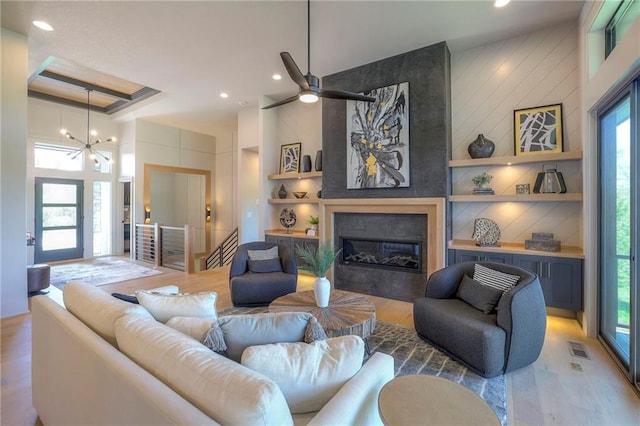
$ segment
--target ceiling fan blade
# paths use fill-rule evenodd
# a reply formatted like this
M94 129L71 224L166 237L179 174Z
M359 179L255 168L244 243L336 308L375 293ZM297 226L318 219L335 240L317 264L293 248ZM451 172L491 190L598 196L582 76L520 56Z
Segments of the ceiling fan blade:
M290 77L300 88L305 90L309 89L309 84L295 62L291 56L288 52L281 52L280 55L287 71Z
M376 99L372 97L353 92L341 90L332 90L318 89L318 96L326 98L339 99L352 100L370 102L374 102Z
M295 95L290 97L274 103L264 107L261 108L263 109L269 109L275 107L292 102L298 100L298 95Z

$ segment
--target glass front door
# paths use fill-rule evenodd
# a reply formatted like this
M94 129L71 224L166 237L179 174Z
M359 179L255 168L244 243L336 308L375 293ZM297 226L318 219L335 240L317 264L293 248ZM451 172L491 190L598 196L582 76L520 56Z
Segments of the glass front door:
M35 178L35 246L34 259L36 263L40 263L83 258L83 180L78 180L47 178Z

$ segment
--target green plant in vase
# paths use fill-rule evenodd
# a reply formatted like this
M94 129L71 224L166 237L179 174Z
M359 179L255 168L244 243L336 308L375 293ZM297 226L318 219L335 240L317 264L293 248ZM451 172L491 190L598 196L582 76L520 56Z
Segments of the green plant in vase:
M331 283L326 277L327 272L334 262L340 253L341 249L336 250L330 243L320 243L317 248L313 247L296 246L296 253L302 259L303 263L298 266L301 270L309 272L314 275L316 279L313 285L315 301L318 307L326 307L329 303L331 288Z
M482 189L486 187L491 181L492 179L492 175L488 174L487 172L483 172L483 173L472 178L473 183L477 188Z
M307 224L308 222L310 226L310 229L315 230L317 231L318 229L319 220L319 216L315 216L311 215L307 220Z

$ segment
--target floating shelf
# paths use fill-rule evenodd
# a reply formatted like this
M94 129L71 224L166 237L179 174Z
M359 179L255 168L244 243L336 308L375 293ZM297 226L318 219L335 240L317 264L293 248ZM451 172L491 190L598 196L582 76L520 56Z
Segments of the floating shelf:
M322 171L310 171L312 172L300 173L273 174L267 176L270 181L271 180L297 179L302 179L322 177Z
M494 157L473 159L451 160L449 162L449 167L462 167L485 166L504 166L522 164L541 163L567 161L580 160L583 158L583 151L570 151L554 154L545 154L521 156L514 156Z
M300 198L302 199L294 198L286 198L284 199L269 199L268 202L270 204L306 204L304 203L311 204L318 204L320 199L318 198Z
M453 195L449 196L449 201L452 202L559 202L573 202L582 201L583 197L582 193L567 193L563 194L537 194L505 195Z
M584 258L584 253L582 248L573 246L561 246L561 250L557 252L550 252L534 250L529 250L524 248L524 244L520 243L504 242L499 242L500 246L496 247L488 246L477 246L473 240L461 240L456 239L448 241L448 249L466 250L501 253L511 253L546 256L556 257L579 258Z

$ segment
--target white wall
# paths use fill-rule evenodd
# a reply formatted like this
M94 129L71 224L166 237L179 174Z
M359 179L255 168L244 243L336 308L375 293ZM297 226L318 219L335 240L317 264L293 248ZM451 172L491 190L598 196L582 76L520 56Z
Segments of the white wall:
M1 57L1 127L0 152L0 317L4 318L28 312L26 271L27 261L26 232L26 170L27 110L28 44L25 36L1 27L0 39Z
M215 159L214 199L214 210L212 210L213 235L214 247L220 244L238 225L237 196L237 149L238 140L237 131L237 123L232 127L224 128L216 132Z
M578 33L577 22L568 22L562 25L460 52L454 52L451 57L452 113L452 159L470 158L466 148L481 133L496 144L494 156L514 155L514 110L559 103L563 103L564 135L564 151L577 151L582 150L578 52ZM562 245L582 247L582 202L539 202L535 203L453 203L453 238L469 240L473 231L473 219L480 217L486 217L496 221L502 230L502 241L521 243L530 238L532 232L552 232ZM473 186L471 178L486 171L493 176L491 186L497 194L515 194L515 184L529 183L532 190L537 173L541 171L541 163L515 166L454 168L452 172L453 194L471 194ZM563 175L569 192L582 192L582 174L580 161L558 163L557 168Z
M258 117L259 113L257 109L248 109L238 113L237 172L238 193L237 204L240 243L261 240L259 228L260 205L259 184L261 171L259 165L260 157L264 156L259 147L260 139L258 125Z
M585 202L584 231L590 238L586 239L584 248L586 260L584 273L585 279L585 317L583 321L588 335L594 338L597 334L598 288L598 279L599 275L598 262L599 238L598 231L598 146L597 123L598 106L640 72L640 18L638 18L606 60L604 58L602 29L607 20L605 16L598 16L601 9L608 6L600 2L588 2L583 9L580 25L580 50L581 82L583 89L583 96L581 108L583 115L582 129L584 136L584 188Z

